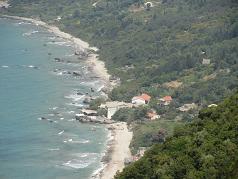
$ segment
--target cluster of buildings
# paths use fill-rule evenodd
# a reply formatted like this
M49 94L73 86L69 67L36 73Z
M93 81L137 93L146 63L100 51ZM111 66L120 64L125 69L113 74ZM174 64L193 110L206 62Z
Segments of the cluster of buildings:
M131 101L131 103L122 102L116 101L107 102L105 103L100 105L100 109L101 108L107 109L107 118L109 119L113 118L112 117L116 112L117 111L122 108L128 108L137 107L143 105L145 105L149 103L151 99L151 96L145 93L142 93L142 94L138 96L134 96ZM150 120L155 120L160 118L161 117L157 114L155 110L151 109L147 114L147 118ZM169 105L172 101L172 97L170 96L166 96L164 97L159 99L159 104L162 105Z

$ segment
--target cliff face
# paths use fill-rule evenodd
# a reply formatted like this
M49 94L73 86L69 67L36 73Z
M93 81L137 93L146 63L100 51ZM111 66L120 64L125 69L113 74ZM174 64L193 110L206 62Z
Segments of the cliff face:
M238 104L238 91L236 94L225 100L216 107L212 107L201 110L199 116L193 123L189 124L182 128L176 129L174 135L163 144L153 146L150 150L145 153L145 156L138 161L124 169L122 173L120 173L115 177L116 179L147 178L231 178L237 176L238 152Z

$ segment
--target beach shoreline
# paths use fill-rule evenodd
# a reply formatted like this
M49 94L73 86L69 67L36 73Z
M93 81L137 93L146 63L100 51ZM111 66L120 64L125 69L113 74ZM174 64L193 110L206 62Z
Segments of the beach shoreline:
M114 86L109 82L110 75L105 67L105 63L104 62L99 60L98 58L98 54L96 52L99 50L95 47L92 47L86 42L69 34L62 31L57 27L53 25L50 25L43 21L30 18L16 16L0 15L0 17L11 19L20 20L24 21L29 22L37 26L40 26L44 28L48 31L54 34L59 37L71 42L75 45L76 49L75 48L76 52L78 49L79 51L86 50L90 50L90 52L87 59L85 61L87 65L91 67L93 73L97 75L99 78L103 80L107 87L109 87Z
M122 171L125 166L124 162L126 158L131 158L131 154L129 146L132 139L133 133L129 130L126 122L115 122L115 123L107 125L107 128L110 132L111 139L109 139L107 146L107 150L104 157L103 161L104 165L102 169L95 175L94 174L93 178L108 179L113 179L117 171Z
M107 142L107 147L104 155L102 161L103 167L98 169L97 172L93 174L92 178L109 179L113 178L117 171L121 171L124 167L124 159L131 156L129 147L132 137L132 132L129 131L126 122L115 122L115 123L104 126L109 130L109 136ZM57 27L46 23L42 21L30 18L16 16L0 15L0 18L5 18L24 21L29 22L35 25L40 26L44 28L50 32L61 38L69 41L73 43L77 47L76 50L91 50L85 62L91 69L92 72L97 75L97 77L101 79L108 89L112 89L115 85L109 81L110 77L103 61L98 60L98 54L96 53L98 49L96 47L92 47L86 42L67 33L63 32ZM105 158L109 158L106 161Z

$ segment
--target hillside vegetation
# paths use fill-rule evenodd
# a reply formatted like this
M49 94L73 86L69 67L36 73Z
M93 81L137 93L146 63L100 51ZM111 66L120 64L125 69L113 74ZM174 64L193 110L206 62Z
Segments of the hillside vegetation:
M141 159L125 168L122 173L117 174L116 179L138 179L173 178L180 179L184 178L188 179L205 178L237 178L238 164L238 91L236 94L227 99L216 107L204 109L200 112L198 118L193 123L185 125L185 127L176 129L173 136L169 138L162 144L155 145L149 150L145 154Z
M152 0L153 6L144 6L144 0L10 0L12 7L2 13L39 18L43 20L57 25L63 30L71 33L78 37L88 41L100 49L100 59L105 61L110 73L121 79L121 85L113 90L110 96L112 100L126 101L130 101L131 97L141 92L146 92L150 94L154 97L160 97L164 95L171 95L176 99L178 103L187 103L194 102L200 105L205 105L218 102L230 93L237 87L238 81L238 36L238 1L232 0ZM164 84L175 80L183 85L175 88L167 87ZM203 59L209 59L211 64L203 65L202 63ZM59 15L62 19L59 21L56 20Z
M121 83L109 93L110 100L124 101L129 102L133 96L140 95L140 93L147 93L152 97L148 105L131 109L121 109L114 115L113 119L127 122L132 125L134 134L131 144L132 153L136 153L139 147L149 147L159 142L163 142L165 138L174 134L173 138L168 139L164 145L157 145L152 148L143 159L125 169L123 173L116 177L121 178L217 178L223 178L238 165L236 159L237 150L234 136L238 137L234 128L237 123L233 118L223 122L219 115L226 117L230 114L235 116L235 108L226 108L229 111L223 113L222 107L206 109L201 112L196 122L183 128L185 122L189 122L196 118L200 109L212 103L217 103L236 91L238 84L238 0L151 0L152 5L145 5L146 0L10 0L11 8L0 10L0 14L14 15L37 18L57 26L62 30L82 39L99 48L99 59L105 62L106 66L113 78L120 78ZM173 100L169 105L160 105L160 98L167 95L172 96ZM146 115L150 110L154 110L160 117L154 121L149 121ZM186 111L180 110L183 105L196 106ZM90 107L98 108L98 101L94 101ZM220 106L226 107L225 103L230 104L234 106L231 99ZM181 126L175 133L173 131L175 126ZM215 116L209 116L209 110ZM237 95L233 96L237 100ZM223 135L228 137L223 139Z

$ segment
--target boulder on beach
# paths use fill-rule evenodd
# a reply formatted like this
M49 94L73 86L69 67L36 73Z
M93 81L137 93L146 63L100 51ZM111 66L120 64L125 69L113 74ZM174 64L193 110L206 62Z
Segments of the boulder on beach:
M80 73L80 72L73 71L75 72L71 73L75 76L82 76Z

